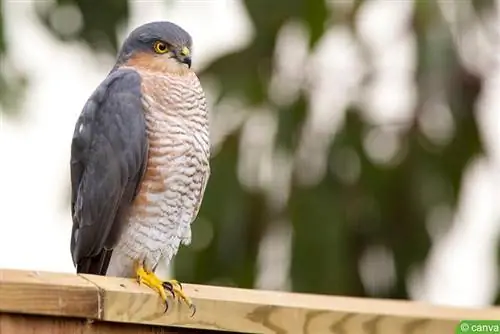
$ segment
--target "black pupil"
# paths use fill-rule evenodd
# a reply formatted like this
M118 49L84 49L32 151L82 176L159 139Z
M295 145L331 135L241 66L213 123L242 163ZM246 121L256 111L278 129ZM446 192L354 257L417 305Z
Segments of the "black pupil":
M165 44L161 43L158 43L157 47L159 49L157 50L164 51L166 48Z

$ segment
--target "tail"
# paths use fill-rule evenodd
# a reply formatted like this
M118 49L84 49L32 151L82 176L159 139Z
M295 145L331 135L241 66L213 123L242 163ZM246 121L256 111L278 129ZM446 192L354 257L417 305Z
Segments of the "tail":
M98 255L91 257L86 257L81 259L76 266L76 270L78 274L91 274L105 276L111 257L112 253L112 249L106 250L108 249L103 249Z

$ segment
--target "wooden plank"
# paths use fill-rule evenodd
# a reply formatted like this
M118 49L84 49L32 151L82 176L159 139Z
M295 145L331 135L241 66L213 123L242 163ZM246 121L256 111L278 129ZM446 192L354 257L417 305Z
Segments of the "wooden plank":
M96 319L116 323L133 323L210 330L221 330L248 333L342 333L384 334L407 333L415 334L452 333L461 319L500 319L500 308L470 309L435 306L416 302L325 296L184 284L185 292L192 297L197 307L197 313L191 318L188 308L171 300L169 311L165 315L158 295L145 286L140 286L132 279L95 276L0 270L0 313L25 313Z
M414 334L453 333L460 319L500 319L500 308L480 309L464 309L434 306L415 302L325 296L193 285L184 284L184 290L193 300L197 306L197 312L192 319L186 306L171 302L168 312L164 315L162 306L157 295L147 288L139 285L132 280L83 275L103 290L103 319L110 321L170 325L191 328L200 328L258 333L370 333L375 334L410 333Z
M94 321L96 322L90 322L84 319L72 318L62 318L43 316L0 313L0 334L7 334L11 333L22 334L104 334L192 334L196 333L201 334L210 334L215 332L203 330L184 329L167 327L115 323Z
M94 318L98 318L99 302L99 295L97 287L90 282L81 277L75 275L30 271L8 270L0 270L0 311L46 315L55 315Z

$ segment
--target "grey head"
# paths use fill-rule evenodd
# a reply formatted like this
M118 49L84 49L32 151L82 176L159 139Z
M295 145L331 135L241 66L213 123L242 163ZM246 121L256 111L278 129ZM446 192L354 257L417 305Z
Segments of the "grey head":
M138 27L131 32L124 42L118 55L117 64L121 64L125 62L135 55L141 53L149 53L153 56L166 55L177 60L181 63L185 64L191 68L191 59L192 39L189 33L179 26L171 22L165 21L157 21L145 24Z

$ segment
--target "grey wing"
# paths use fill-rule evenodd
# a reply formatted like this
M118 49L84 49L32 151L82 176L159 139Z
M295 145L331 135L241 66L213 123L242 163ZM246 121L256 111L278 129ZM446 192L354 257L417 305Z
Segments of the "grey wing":
M105 274L110 255L110 251L117 241L121 231L122 219L135 195L142 177L147 159L147 145L146 128L141 99L141 79L138 73L132 70L116 70L110 74L96 90L87 102L76 124L71 147L71 177L72 197L71 204L73 223L71 242L71 255L79 273Z

